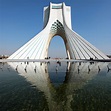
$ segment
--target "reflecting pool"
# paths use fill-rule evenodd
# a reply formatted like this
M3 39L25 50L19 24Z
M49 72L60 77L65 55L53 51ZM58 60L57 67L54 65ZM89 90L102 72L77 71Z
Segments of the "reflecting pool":
M53 61L55 62L16 62L0 63L0 111L111 111L111 63L109 62L59 62Z

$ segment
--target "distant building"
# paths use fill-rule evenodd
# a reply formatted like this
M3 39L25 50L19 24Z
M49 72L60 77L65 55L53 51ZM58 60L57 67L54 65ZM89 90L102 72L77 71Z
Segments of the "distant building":
M7 55L0 55L0 59L6 59L10 56Z
M111 55L107 55L107 57L111 58Z

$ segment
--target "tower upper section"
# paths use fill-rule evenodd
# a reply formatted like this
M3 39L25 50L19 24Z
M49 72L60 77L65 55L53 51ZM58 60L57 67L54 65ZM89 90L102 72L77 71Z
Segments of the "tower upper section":
M56 4L50 3L50 6L44 7L44 28L47 26L49 26L53 24L54 22L58 20L63 26L66 25L71 29L72 29L71 24L71 10L70 6L66 6L65 3Z

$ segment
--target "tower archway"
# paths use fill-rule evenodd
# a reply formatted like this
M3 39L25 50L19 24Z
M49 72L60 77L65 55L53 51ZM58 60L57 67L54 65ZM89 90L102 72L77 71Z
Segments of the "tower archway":
M60 36L54 36L51 40L49 44L48 53L48 57L51 58L66 58L67 57L65 44L63 38Z
M56 36L57 36L61 37L64 43L67 56L67 58L71 59L70 58L69 47L67 42L67 38L66 37L64 28L62 24L59 20L55 20L57 21L54 21L54 24L53 22L50 29L49 40L47 45L47 49L49 49L50 43L52 39ZM47 51L45 52L47 53ZM48 55L49 54L47 54L47 55Z

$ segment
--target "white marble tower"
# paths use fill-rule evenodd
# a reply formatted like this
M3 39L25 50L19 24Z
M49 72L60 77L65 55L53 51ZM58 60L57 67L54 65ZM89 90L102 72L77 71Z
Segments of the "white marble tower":
M46 7L44 7L44 25L43 30L39 33L23 46L10 56L8 59L44 59L48 54L48 50L50 43L51 39L55 36L58 35L62 37L63 38L66 49L66 52L69 59L91 59L89 58L98 59L109 59L107 56L95 47L92 45L78 34L72 30L71 23L71 9L70 7L65 5L65 3L56 4L50 3L50 5Z

